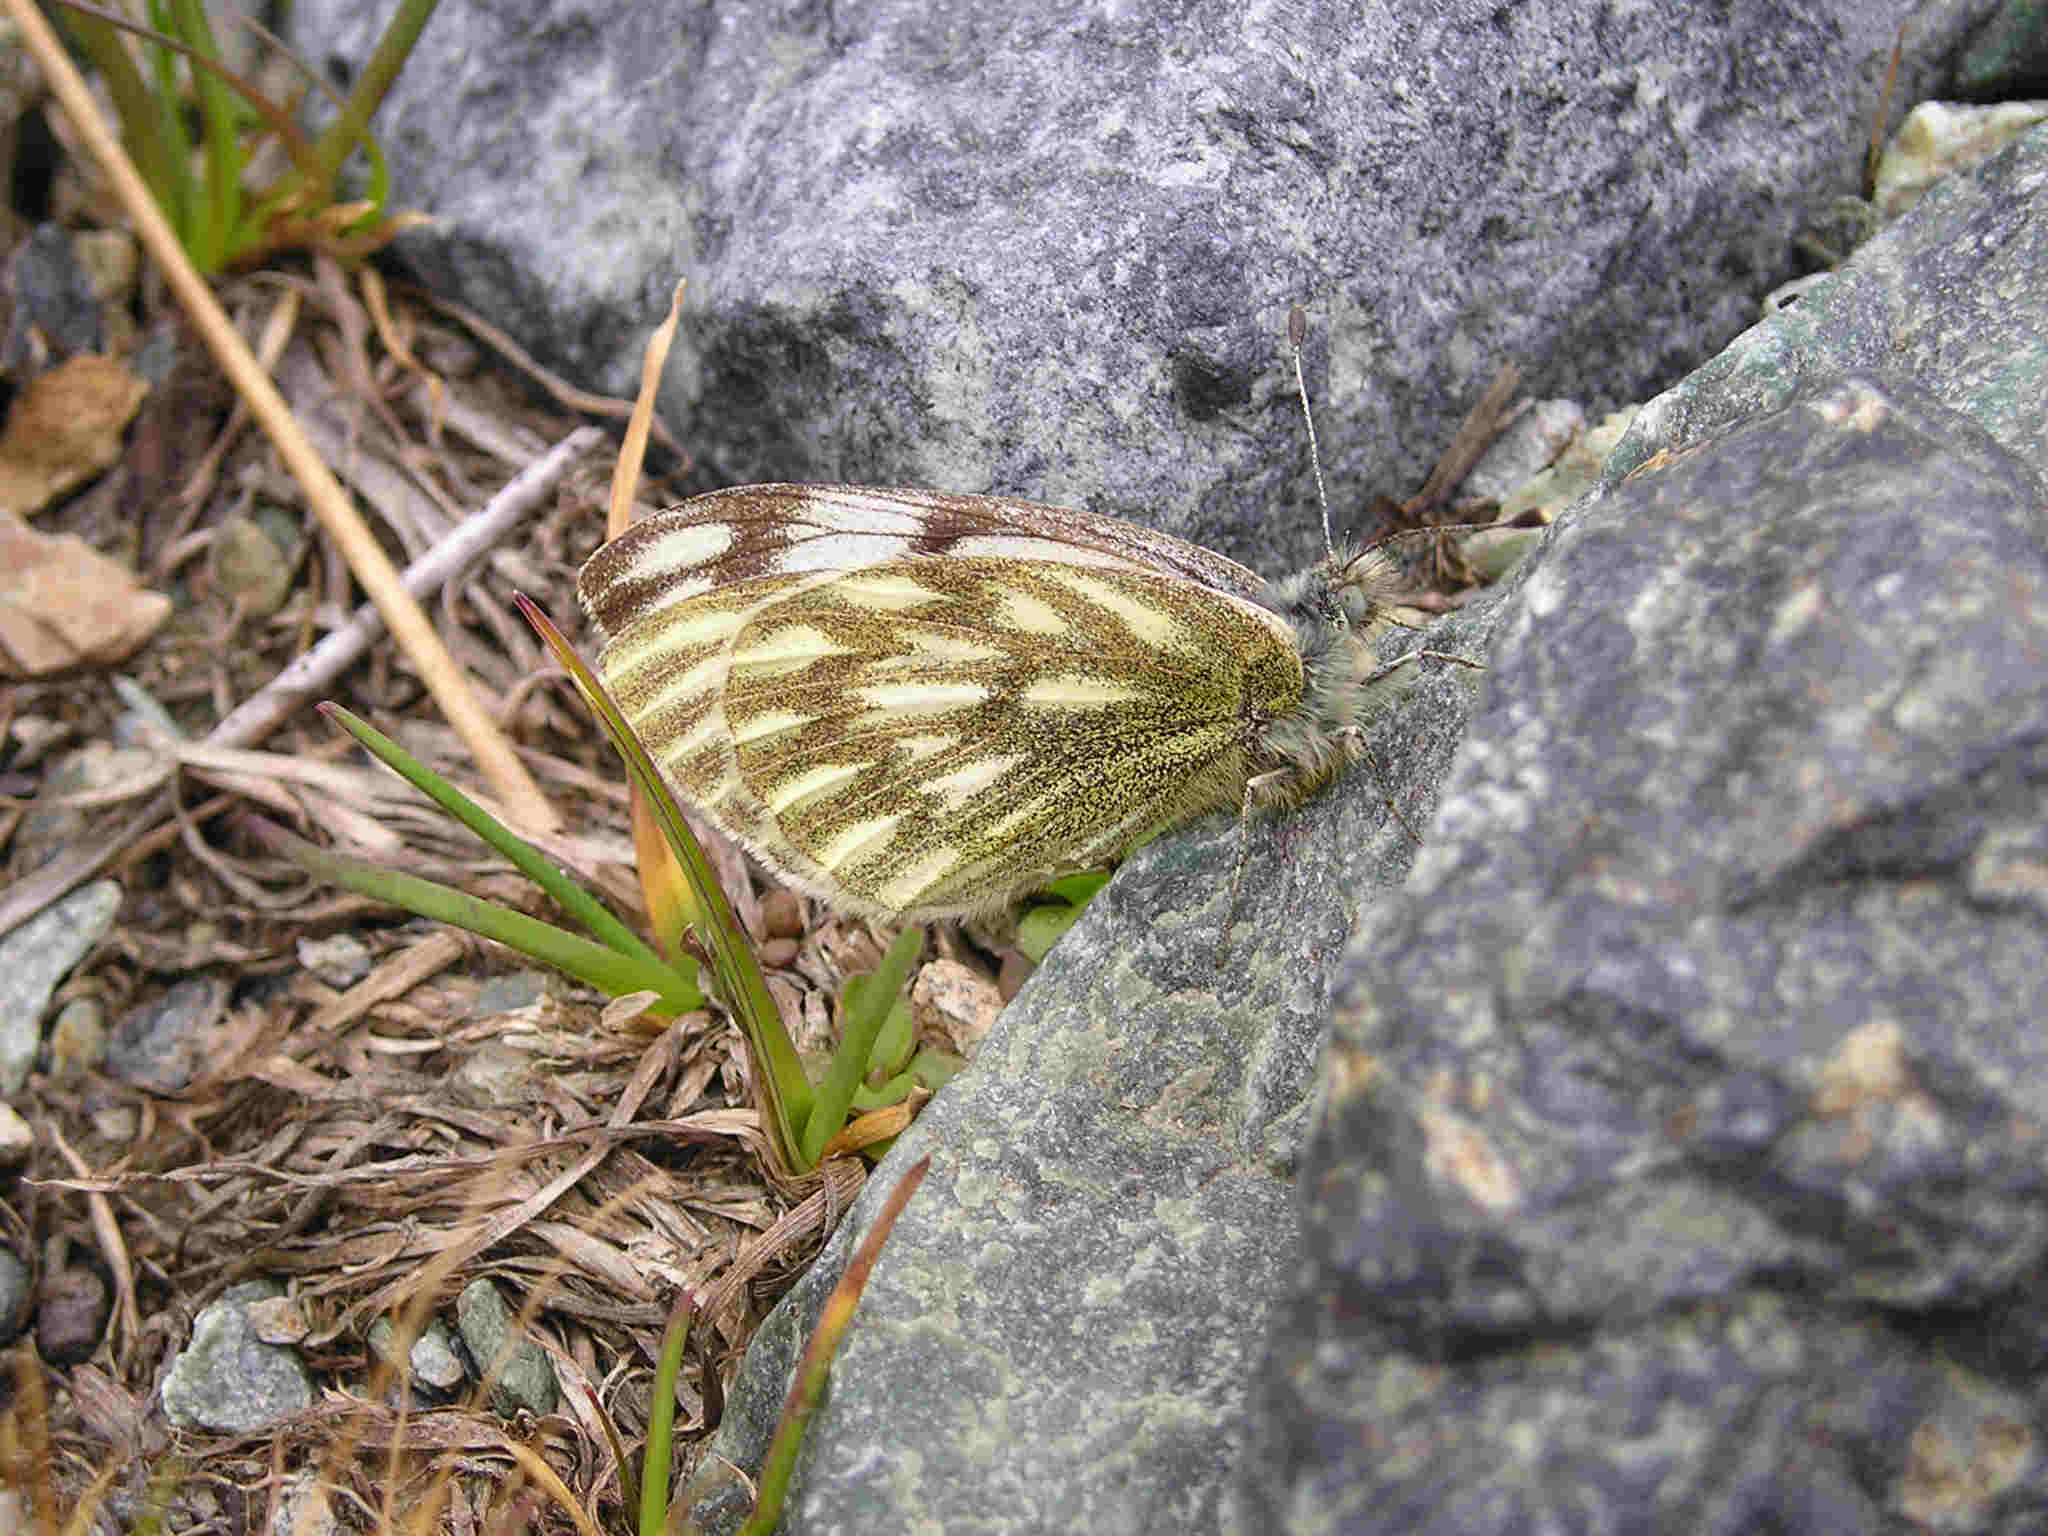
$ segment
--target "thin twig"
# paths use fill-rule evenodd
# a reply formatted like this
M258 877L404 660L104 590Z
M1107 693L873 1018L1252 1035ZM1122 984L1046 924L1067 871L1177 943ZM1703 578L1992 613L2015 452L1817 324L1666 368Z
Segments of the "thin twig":
M603 438L599 428L579 428L509 483L484 509L454 529L447 539L404 572L401 581L414 596L424 596L498 540L539 502L582 454ZM312 694L332 684L372 643L383 626L376 609L366 603L351 620L297 660L221 722L204 739L209 747L245 747L261 741ZM172 812L168 792L153 799L106 837L67 851L16 882L0 898L0 935L4 935L97 873Z
M1521 379L1518 367L1511 362L1501 364L1479 403L1467 415L1421 489L1402 506L1406 519L1423 522L1463 479L1506 425L1506 412Z
M104 1194L88 1194L87 1199L91 1225L115 1285L124 1343L118 1354L124 1363L140 1343L142 1326L131 1260L111 1205ZM51 1118L44 1127L58 1153L80 1179L91 1177L92 1170L66 1140L55 1120Z
M457 320L508 361L534 379L556 402L579 414L627 420L633 415L634 402L580 390L546 369L506 333L456 301L424 289L412 289L428 304ZM665 424L656 416L649 427L653 436L679 458L688 457Z
M29 0L3 0L46 81L85 144L109 178L153 259L230 383L247 402L281 458L305 492L309 505L347 556L349 564L447 718L454 725L517 824L534 831L553 831L560 823L556 811L512 751L510 743L475 696L417 601L403 590L397 570L322 459L299 430L287 405L224 313L211 290L187 260L176 237L130 159L105 122L80 75L44 17Z
M573 462L603 439L599 428L585 427L576 430L512 481L480 511L465 521L405 571L401 579L407 591L423 599L505 537L558 482ZM263 739L313 695L332 686L382 632L382 619L375 608L365 603L350 620L280 672L268 685L240 705L205 738L209 745L244 746Z

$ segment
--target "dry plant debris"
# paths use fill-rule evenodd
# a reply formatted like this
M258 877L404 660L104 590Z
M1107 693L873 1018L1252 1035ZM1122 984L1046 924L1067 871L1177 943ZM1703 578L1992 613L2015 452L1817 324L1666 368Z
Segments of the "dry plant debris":
M39 514L34 536L84 551L108 570L72 584L80 604L128 605L120 680L102 667L115 641L75 639L69 672L0 685L0 927L10 929L97 869L122 892L112 932L51 998L39 1067L9 1102L34 1137L0 1172L0 1252L20 1260L28 1301L19 1320L0 1316L0 1483L67 1512L105 1477L103 1529L128 1529L156 1486L169 1490L168 1530L251 1529L318 1489L344 1529L429 1506L443 1530L477 1530L510 1508L532 1529L572 1529L556 1503L534 1493L535 1454L585 1507L619 1521L623 1487L597 1408L635 1445L662 1328L679 1289L700 1296L714 1371L729 1377L751 1332L842 1214L865 1175L846 1159L795 1185L769 1178L740 1042L720 1017L602 1022L603 999L533 976L503 951L308 883L236 834L245 807L339 848L531 910L533 890L282 691L347 630L356 599L334 550L175 317L143 307L137 340L169 358L110 470ZM389 297L318 265L229 283L222 297L401 567L439 562L464 520L579 426L472 337L406 291ZM637 916L623 778L565 682L547 674L508 600L519 589L574 625L573 572L600 539L607 462L561 453L539 502L513 531L464 550L433 603L435 620L571 829L543 846L630 918ZM257 1433L207 1433L166 1419L160 1384L204 1307L256 1276L288 1286L260 1326L312 1369L313 1407ZM402 1344L453 1325L459 1293L491 1280L547 1354L563 1395L549 1413L503 1415L472 1373L452 1392L398 1380L367 1342L382 1317ZM794 1027L827 1036L846 975L876 963L883 940L759 881L736 850L714 855ZM474 774L405 658L367 624L321 688L469 788ZM986 1014L992 984L947 971L948 991ZM680 1423L701 1424L704 1387L687 1374ZM73 1319L63 1364L51 1359L52 1319Z

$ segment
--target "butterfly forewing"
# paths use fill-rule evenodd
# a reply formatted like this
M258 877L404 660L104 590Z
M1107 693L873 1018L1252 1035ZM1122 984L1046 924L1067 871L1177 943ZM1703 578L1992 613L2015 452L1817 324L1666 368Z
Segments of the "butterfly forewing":
M1158 829L1214 804L1235 804L1245 778L1248 722L1290 712L1301 700L1303 669L1288 624L1235 589L1258 578L1206 550L1112 520L984 499L808 487L794 506L780 500L787 488L756 488L701 499L641 525L593 559L581 583L586 604L608 638L600 665L621 706L681 795L793 881L849 910L925 918L989 909L1059 871L1101 862ZM922 508L919 536L889 525L885 513ZM816 566L821 550L851 564ZM721 506L741 521L720 525Z
M716 588L763 576L874 567L910 556L982 556L1123 565L1177 577L1238 597L1257 601L1265 583L1256 573L1201 546L1111 517L1000 498L925 491L779 484L741 487L710 493L642 521L594 554L578 581L581 597L604 633L616 634L641 614Z

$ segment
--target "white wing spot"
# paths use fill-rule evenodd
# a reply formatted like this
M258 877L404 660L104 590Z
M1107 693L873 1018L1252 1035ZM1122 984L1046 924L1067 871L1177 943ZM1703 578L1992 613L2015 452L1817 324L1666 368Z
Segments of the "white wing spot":
M708 521L673 528L643 543L623 576L638 581L679 577L722 556L733 547L734 537L731 525L722 521Z
M707 712L689 731L663 749L652 749L663 764L672 768L684 762L704 747L725 737L724 721L715 713Z
M977 683L920 681L914 682L872 684L852 690L856 697L876 709L899 715L906 714L940 713L986 702L991 696L988 687Z
M854 861L874 844L886 840L893 832L903 813L898 813L851 824L817 850L814 856L821 867L835 873L850 862Z
M742 745L810 725L818 718L814 715L785 711L770 711L749 719L732 729L732 739L735 745Z
M991 620L999 627L1028 634L1054 636L1066 634L1070 627L1066 618L1055 608L1037 597L1021 592L1007 592L1003 593Z
M983 835L987 841L997 842L1005 841L1014 833L1025 829L1038 814L1042 802L1041 798L1034 798L1016 806L1009 814L987 827Z
M948 810L956 810L975 795L991 787L1007 775L1023 759L1021 754L978 758L957 769L919 781L916 787L919 792L937 796Z
M958 746L960 740L957 736L945 734L926 734L899 738L894 745L908 756L913 764L935 755L952 750Z
M602 669L607 673L659 663L662 658L682 651L721 647L744 620L745 613L724 608L693 612L690 605L682 602L635 625L611 640L602 657Z
M1021 697L1027 705L1059 709L1089 708L1133 701L1143 696L1138 690L1098 677L1081 674L1055 674L1037 679L1024 690Z
M710 605L693 606L687 604L660 620L661 644L677 646L721 645L737 631L747 616L747 611Z
M960 863L959 850L939 846L931 850L884 883L876 893L881 903L898 911L910 909L919 904L919 899Z
M681 705L691 705L698 699L709 696L723 681L727 669L724 656L714 654L701 661L679 677L658 679L658 687L648 694L641 707L642 714L651 715ZM623 669L607 655L605 668L617 675L623 675Z
M906 649L919 657L961 663L980 663L1004 659L1009 653L1006 648L939 631L911 629L901 635ZM900 658L884 658L878 665L900 665Z
M784 782L765 803L770 814L779 816L797 803L828 792L863 772L870 765L863 763L833 763L821 765Z
M1179 650L1185 648L1180 624L1168 613L1155 606L1139 600L1115 586L1077 570L1049 569L1043 574L1114 616L1144 644L1164 649Z
M806 624L790 623L766 630L745 647L732 651L731 664L735 667L784 671L805 667L825 658L846 653L846 649L820 630Z
M1062 564L1131 568L1136 562L1124 556L1074 543L1062 538L1028 534L984 534L960 537L946 547L947 558L986 558L1028 561L1038 565L1054 557Z
M883 572L848 576L834 585L834 590L865 608L889 611L900 611L942 600L943 595L900 573Z
M794 542L776 554L777 574L821 572L834 573L864 568L908 557L912 551L910 539L875 528L846 529L829 535L807 537Z

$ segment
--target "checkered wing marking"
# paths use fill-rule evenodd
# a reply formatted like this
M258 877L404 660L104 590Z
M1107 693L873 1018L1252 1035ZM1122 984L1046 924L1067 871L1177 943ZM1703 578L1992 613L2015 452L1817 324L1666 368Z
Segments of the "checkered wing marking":
M680 794L791 881L854 911L926 919L990 909L1058 872L1101 862L1162 827L1216 804L1234 804L1245 777L1246 723L1295 708L1304 678L1289 626L1257 603L1130 560L1065 559L1066 542L1026 537L1063 555L1035 560L1015 553L891 559L847 569L785 571L741 580L656 606L640 601L610 637L600 664L620 704Z
M993 497L853 487L774 484L737 487L700 496L644 520L594 554L579 579L579 596L604 635L618 634L652 612L707 591L767 576L853 570L915 556L996 557L1148 570L1257 602L1267 585L1255 572L1197 545L1111 517Z

